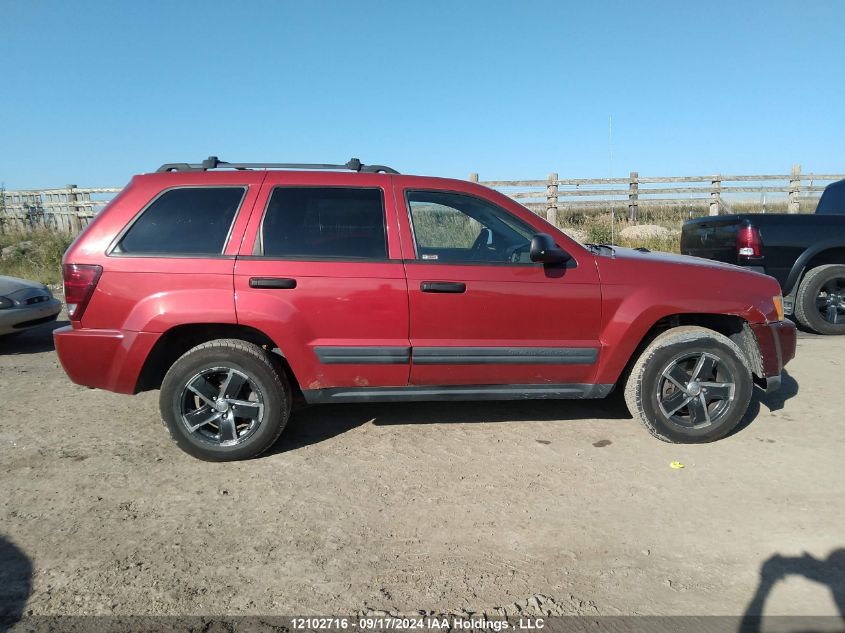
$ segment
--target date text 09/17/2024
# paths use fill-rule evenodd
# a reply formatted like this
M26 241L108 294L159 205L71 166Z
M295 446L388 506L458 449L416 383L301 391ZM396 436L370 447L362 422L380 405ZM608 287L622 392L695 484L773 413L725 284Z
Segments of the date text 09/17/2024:
M290 627L296 630L326 630L331 631L356 629L368 631L381 631L388 630L403 631L426 630L487 630L497 632L510 629L526 631L541 630L545 625L544 618L523 617L510 621L504 618L496 619L474 616L435 616L400 617L385 616L352 618L340 617L304 617L292 618Z

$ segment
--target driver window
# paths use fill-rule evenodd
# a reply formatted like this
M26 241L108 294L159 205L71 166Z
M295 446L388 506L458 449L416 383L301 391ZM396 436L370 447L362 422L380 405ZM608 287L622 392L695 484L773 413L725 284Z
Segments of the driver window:
M464 262L513 263L531 263L529 255L531 237L535 233L534 229L495 205L469 195L435 191L408 191L408 200L418 259L426 261L460 263Z

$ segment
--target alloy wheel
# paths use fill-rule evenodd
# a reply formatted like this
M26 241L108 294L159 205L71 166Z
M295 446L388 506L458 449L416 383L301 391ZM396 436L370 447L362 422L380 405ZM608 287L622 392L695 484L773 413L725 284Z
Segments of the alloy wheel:
M719 357L710 353L698 352L681 356L671 361L661 373L657 386L657 400L660 410L670 422L686 428L696 429L706 427L719 422L729 412L736 390L735 378Z
M254 434L263 421L264 413L264 397L256 383L241 371L228 367L217 367L204 369L189 379L181 394L181 420L189 432L197 434L207 441L223 446L230 446L242 443L249 437Z
M820 290L816 300L816 306L822 318L829 323L836 325L841 324L845 324L845 279L841 278L834 278L824 284Z

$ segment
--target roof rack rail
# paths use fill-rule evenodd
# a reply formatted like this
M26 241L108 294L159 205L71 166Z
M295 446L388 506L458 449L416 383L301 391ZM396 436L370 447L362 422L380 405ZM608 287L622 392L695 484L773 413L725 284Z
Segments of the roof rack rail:
M364 165L358 158L353 158L344 164L317 164L295 163L231 163L219 160L217 156L210 156L201 163L171 163L165 164L158 168L157 172L190 171L204 171L218 169L248 170L255 169L290 169L313 170L349 170L357 172L374 173L399 174L399 172L389 167L381 165Z

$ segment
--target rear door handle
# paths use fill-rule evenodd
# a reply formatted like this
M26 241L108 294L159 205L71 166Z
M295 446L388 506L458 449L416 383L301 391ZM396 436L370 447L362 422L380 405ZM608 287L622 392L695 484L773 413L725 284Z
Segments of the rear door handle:
M258 277L251 277L249 280L249 285L251 288L270 289L294 289L297 285L296 279L290 278Z
M464 293L466 290L466 284L458 282L447 282L423 281L420 287L422 292L435 293Z

